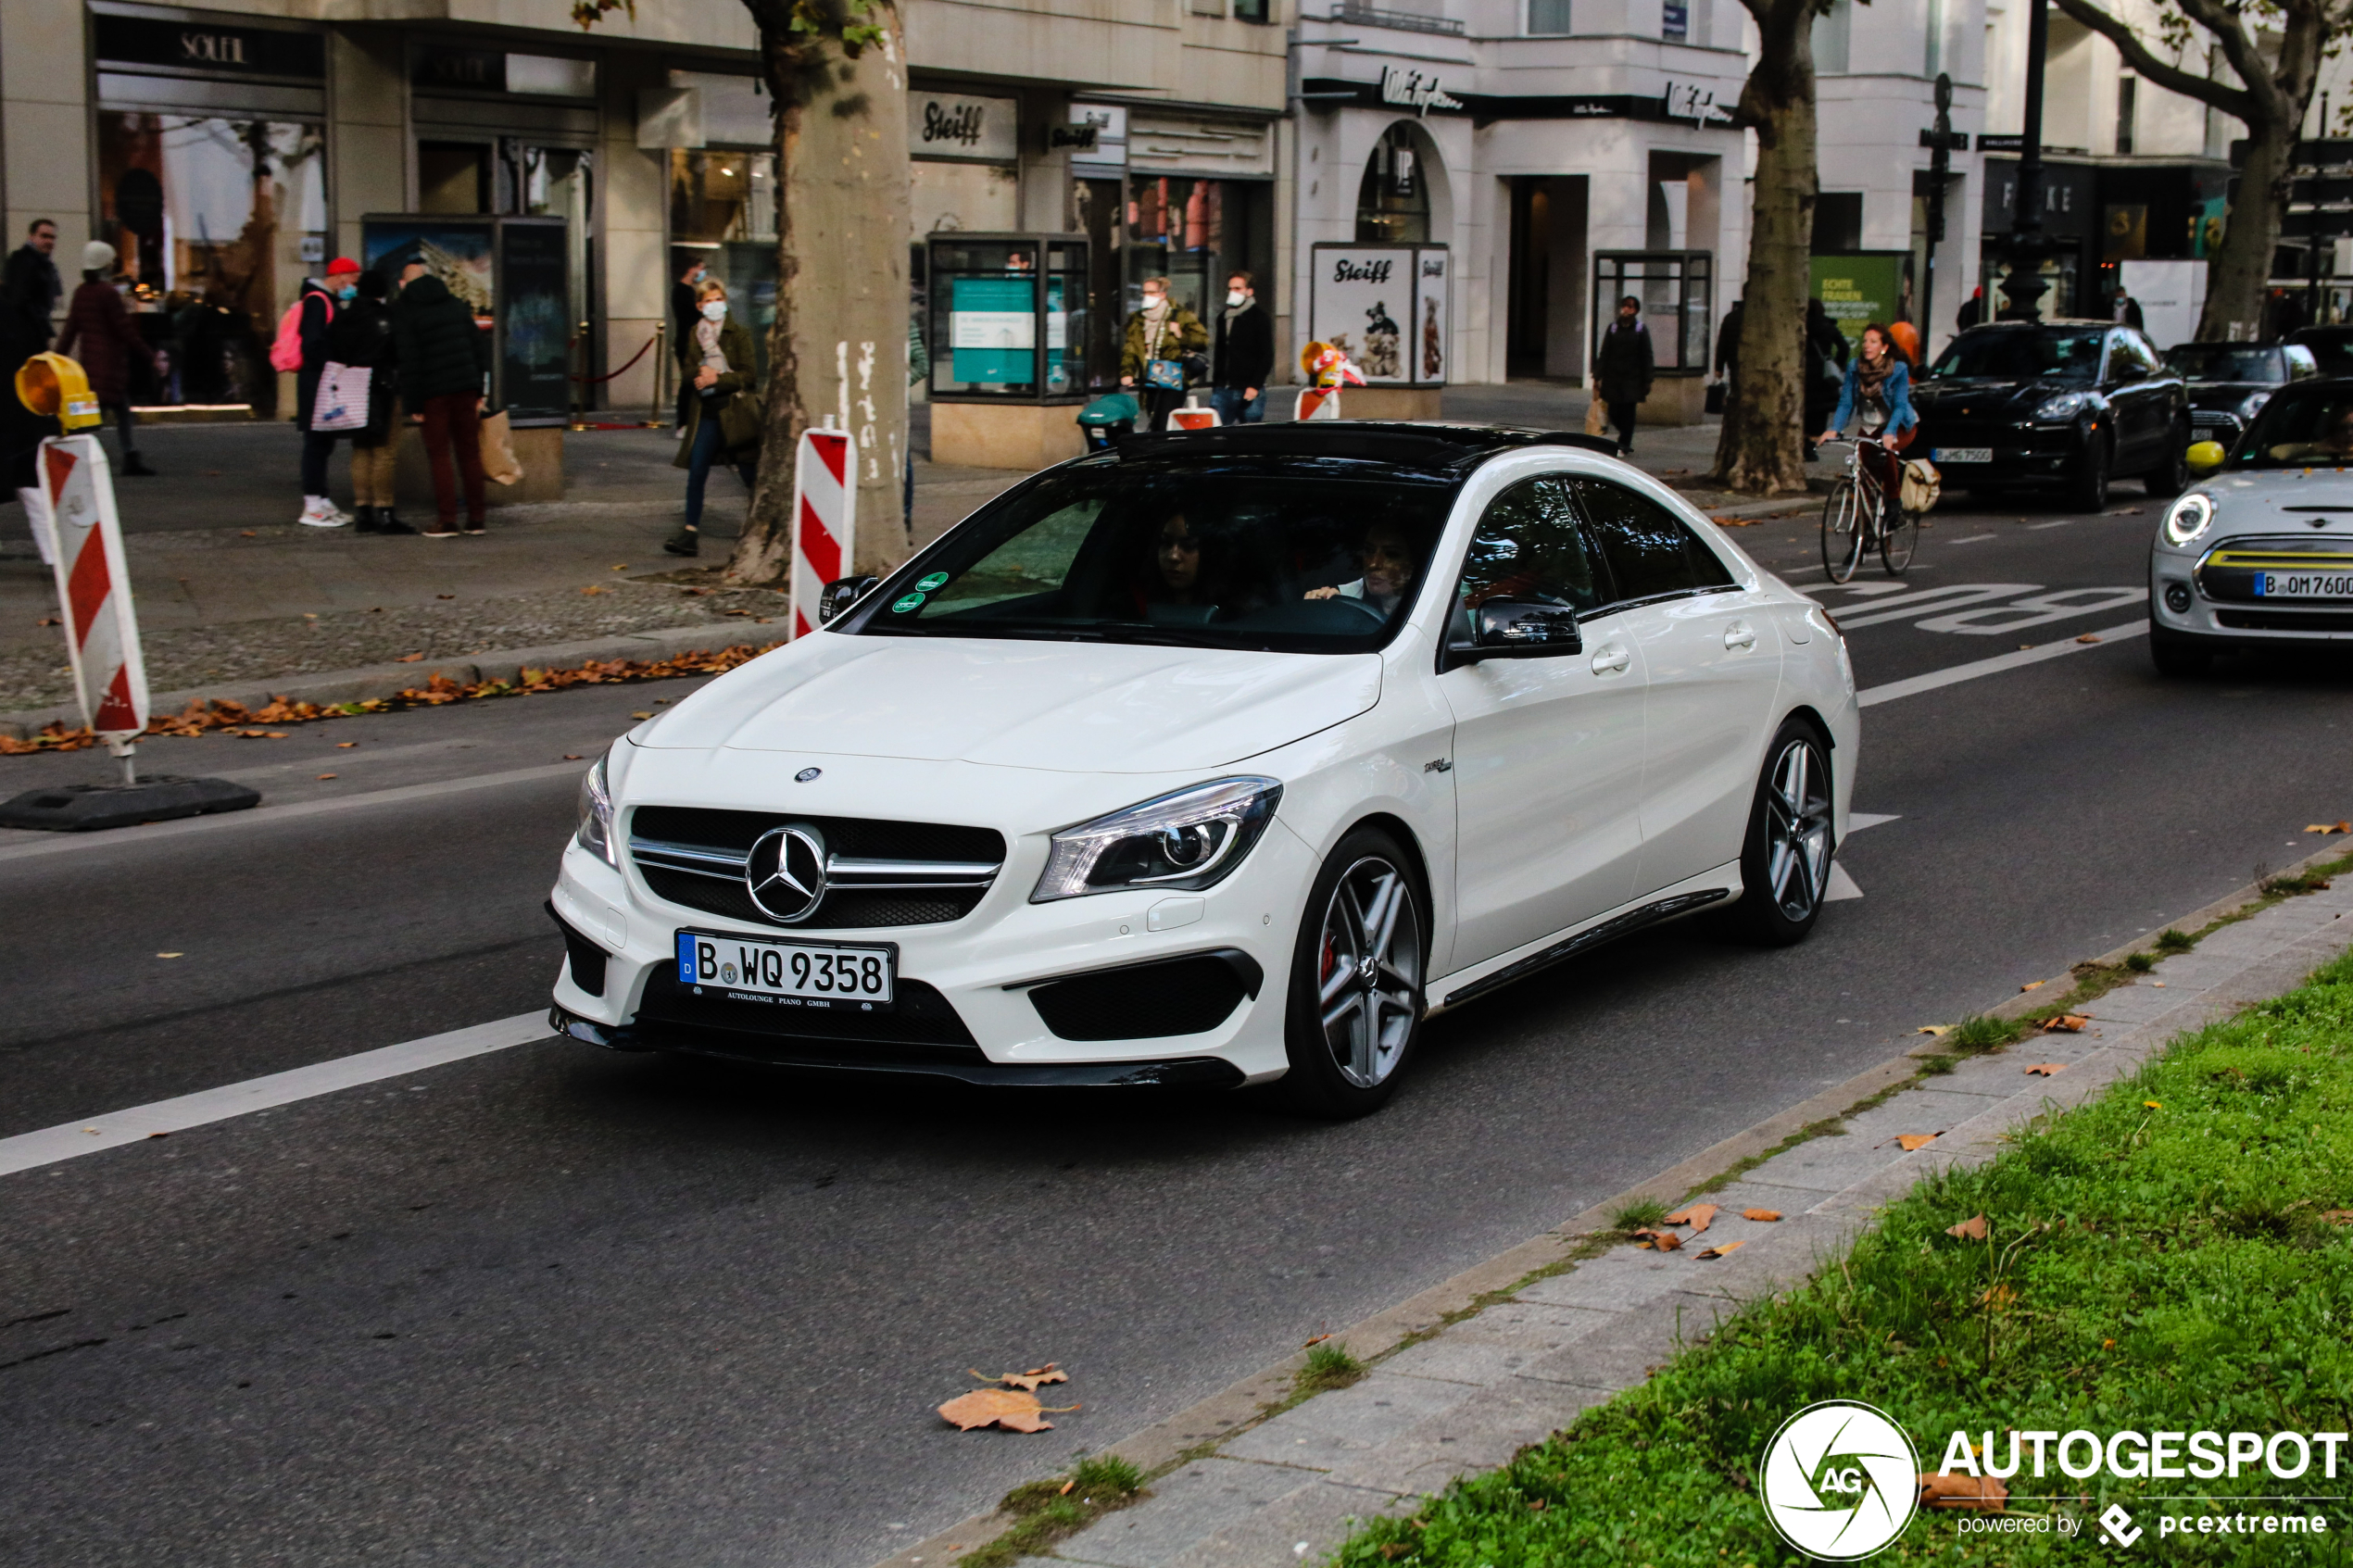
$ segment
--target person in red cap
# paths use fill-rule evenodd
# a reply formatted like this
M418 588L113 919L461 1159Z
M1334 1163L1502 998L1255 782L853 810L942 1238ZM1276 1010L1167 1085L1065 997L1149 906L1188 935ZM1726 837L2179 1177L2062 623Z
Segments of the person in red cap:
M301 347L294 421L303 433L302 474L304 507L296 521L308 526L326 528L350 525L354 519L334 505L329 493L328 466L338 438L336 433L311 429L320 378L328 359L326 338L339 305L356 298L361 267L348 257L336 258L328 265L324 282L306 278L299 300L298 335Z

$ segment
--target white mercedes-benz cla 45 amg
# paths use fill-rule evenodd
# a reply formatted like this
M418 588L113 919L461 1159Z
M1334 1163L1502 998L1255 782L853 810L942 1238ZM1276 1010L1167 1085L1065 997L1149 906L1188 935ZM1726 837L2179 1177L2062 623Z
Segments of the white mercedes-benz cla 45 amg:
M1763 943L1798 942L1817 922L1850 798L1860 731L1852 671L1839 630L1818 607L1759 568L1669 488L1573 436L1489 427L1363 422L1243 427L1146 439L1044 470L1003 494L884 580L835 585L847 608L822 628L726 674L617 741L589 772L551 905L568 942L552 1022L573 1038L619 1048L694 1052L812 1069L931 1074L975 1083L1220 1087L1279 1079L1303 1108L1342 1117L1377 1109L1412 1059L1426 1018L1655 922L1706 912Z

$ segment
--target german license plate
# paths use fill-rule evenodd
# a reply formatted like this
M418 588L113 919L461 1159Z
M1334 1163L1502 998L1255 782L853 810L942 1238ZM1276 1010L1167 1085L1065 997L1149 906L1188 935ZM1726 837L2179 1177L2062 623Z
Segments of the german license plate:
M675 935L679 982L696 994L720 996L727 999L786 1006L869 1010L889 1006L895 999L895 948L890 947L780 941L680 930Z
M1931 460L1937 464L1953 463L1989 463L1993 461L1993 449L1986 447L1932 448Z
M2255 573L2255 589L2259 596L2298 598L2353 598L2353 572L2262 572Z

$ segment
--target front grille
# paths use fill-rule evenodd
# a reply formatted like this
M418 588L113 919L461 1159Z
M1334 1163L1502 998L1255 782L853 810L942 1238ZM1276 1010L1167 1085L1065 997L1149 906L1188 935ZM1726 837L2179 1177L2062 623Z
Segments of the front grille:
M810 918L789 924L795 930L853 930L950 922L969 914L989 889L1005 856L1005 839L995 830L957 825L644 805L631 811L629 842L632 859L652 893L668 902L747 923L782 926L755 905L740 873L744 858L761 834L777 826L799 822L817 829L828 851L828 891Z
M2314 633L2326 632L2353 632L2353 612L2335 611L2241 610L2217 609L2217 622L2226 629Z
M1223 1022L1252 987L1235 964L1220 955L1202 955L1101 972L1046 983L1030 990L1032 1002L1050 1030L1060 1038L1080 1041L1107 1041L1178 1035L1205 1032Z
M652 1046L711 1045L717 1035L727 1053L774 1060L866 1059L894 1060L986 1061L984 1053L948 999L931 985L901 977L897 983L895 1008L870 1013L846 1010L791 1009L694 994L668 966L650 972L634 1023L635 1034Z
M2305 571L2339 572L2353 569L2353 543L2342 536L2298 536L2239 537L2219 542L2201 558L2194 575L2206 596L2221 604L2260 604L2266 601L2256 590L2259 572ZM2296 623L2309 623L2312 613L2285 609L2268 612ZM2346 600L2309 600L2316 606L2343 605Z

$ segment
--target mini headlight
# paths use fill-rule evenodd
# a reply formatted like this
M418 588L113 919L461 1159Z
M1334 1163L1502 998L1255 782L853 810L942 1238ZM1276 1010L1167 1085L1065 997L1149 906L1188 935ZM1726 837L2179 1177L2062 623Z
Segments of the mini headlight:
M2242 423L2251 423L2268 401L2271 394L2268 389L2248 394L2237 407L2236 415Z
M607 780L607 759L600 757L582 779L578 798L579 823L575 836L579 845L617 868L618 855L614 826L614 809Z
M2092 405L2094 398L2092 393L2074 391L2057 395L2045 400L2034 411L2034 420L2045 421L2062 421L2070 420Z
M2201 493L2192 492L2180 497L2168 511L2162 524L2162 533L2168 542L2177 546L2186 546L2203 534L2210 525L2215 511L2211 498Z
M1150 800L1055 833L1048 863L1029 899L1035 903L1129 888L1202 889L1220 882L1237 867L1264 831L1280 799L1283 786L1273 779L1245 776L1209 782Z

